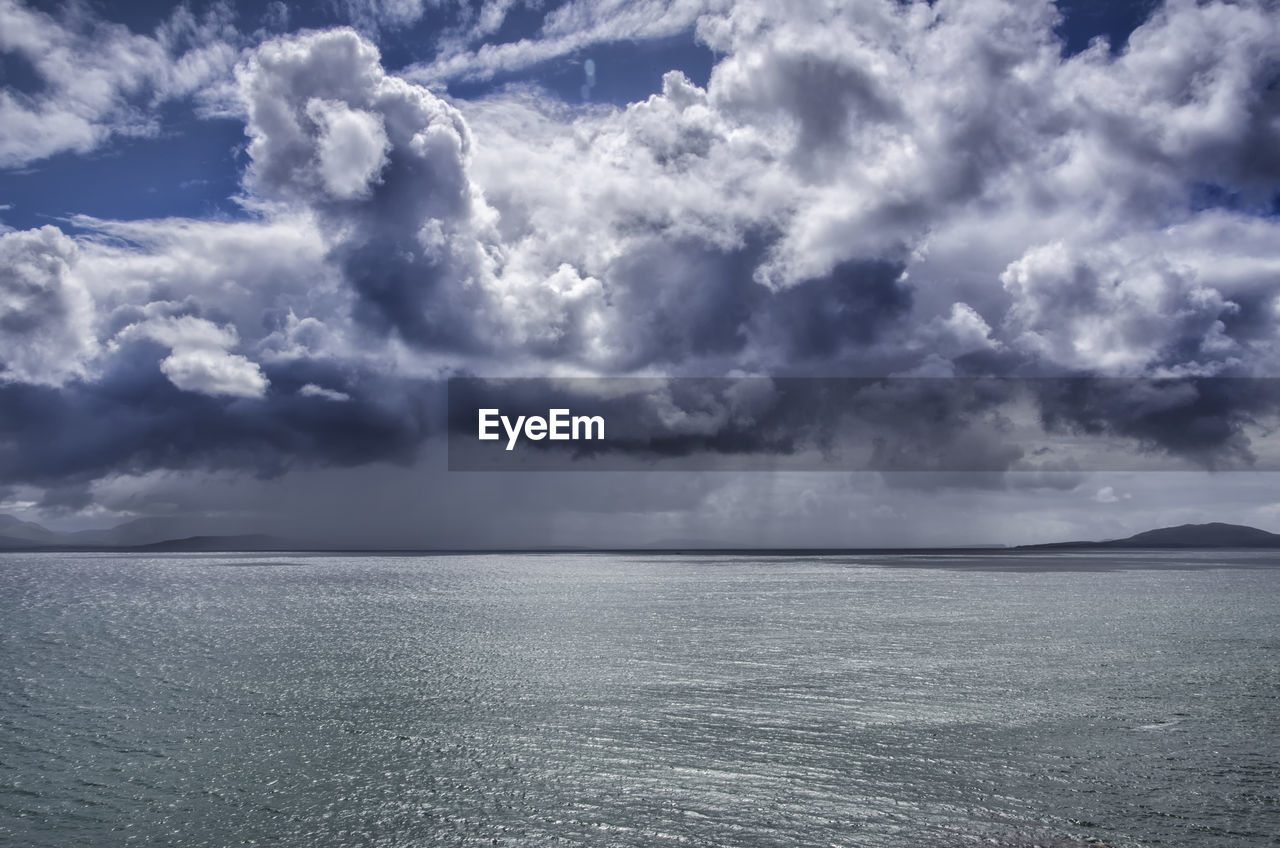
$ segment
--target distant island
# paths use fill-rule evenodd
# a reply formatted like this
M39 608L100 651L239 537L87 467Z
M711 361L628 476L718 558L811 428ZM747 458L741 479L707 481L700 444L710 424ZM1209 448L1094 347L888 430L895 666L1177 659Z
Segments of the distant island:
M110 528L63 533L0 513L0 551L104 551L150 553L183 552L246 552L327 550L323 546L265 534L222 534L174 533L174 527L161 519L141 519ZM1009 552L1125 549L1280 549L1280 535L1249 526L1219 523L1183 525L1150 530L1126 538L1100 541L1074 541L1013 546L983 546L919 548L850 547L838 548L738 548L671 542L640 548L610 549L610 552L642 551L652 553L739 553L747 551L780 555L859 553L882 553ZM535 549L547 552L571 552L595 549L564 547ZM466 553L455 548L438 552Z
M1212 549L1232 548L1280 549L1280 535L1249 526L1216 522L1201 524L1188 524L1151 530L1121 539L1102 541L1077 541L1020 546L1014 550L1112 549Z

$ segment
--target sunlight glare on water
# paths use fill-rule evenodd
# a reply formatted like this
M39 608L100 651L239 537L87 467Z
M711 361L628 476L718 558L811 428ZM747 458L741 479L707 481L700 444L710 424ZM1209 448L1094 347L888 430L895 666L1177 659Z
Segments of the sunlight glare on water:
M9 554L1 556L0 843L8 845L345 845L1054 846L1265 846L1280 832L1280 573L1267 554L1106 554L984 559L978 556L773 558L585 555L379 556Z

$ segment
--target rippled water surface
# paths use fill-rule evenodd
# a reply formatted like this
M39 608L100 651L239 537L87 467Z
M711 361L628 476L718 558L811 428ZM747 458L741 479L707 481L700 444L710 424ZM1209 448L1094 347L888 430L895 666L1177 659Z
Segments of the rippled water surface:
M974 845L1276 846L1280 823L1280 565L1273 554L1124 554L984 559L978 556L793 558L519 555L435 557L0 554L0 845L377 846L427 845L960 846Z

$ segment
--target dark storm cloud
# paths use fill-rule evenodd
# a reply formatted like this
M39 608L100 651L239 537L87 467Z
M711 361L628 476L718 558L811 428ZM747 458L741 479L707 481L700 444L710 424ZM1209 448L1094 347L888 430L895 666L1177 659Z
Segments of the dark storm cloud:
M739 353L748 344L747 323L768 299L768 291L753 279L753 273L765 249L759 238L751 238L746 246L726 251L700 241L659 236L642 242L617 260L610 268L609 279L618 283L611 305L621 313L634 316L634 320L622 327L624 356L622 367L641 367L653 363L679 363L702 356Z
M1142 451L1189 458L1204 468L1256 467L1258 458L1246 429L1252 425L1273 432L1280 412L1280 380L1217 377L1161 380L1111 380L1092 378L1032 381L1043 422L1048 431L1097 436L1117 435L1135 441ZM1265 467L1275 467L1275 456L1269 457Z
M764 349L780 351L785 361L834 360L877 342L910 313L913 293L903 278L904 264L881 261L853 260L839 264L830 273L777 291L758 282L756 274L776 236L751 234L742 246L727 250L695 239L656 238L640 242L609 267L610 308L633 318L618 328L616 343L623 352L616 363L621 371L658 364L679 368L682 363ZM578 339L561 338L545 352L564 355Z
M274 389L262 398L215 397L180 390L156 368L156 345L136 342L117 357L111 370L94 383L74 382L60 388L19 384L0 384L0 479L58 487L90 481L111 473L142 473L155 469L236 469L255 475L276 476L292 467L318 464L357 465L372 462L410 462L426 433L440 427L431 410L439 409L441 386L381 380L375 374L354 375L304 363L268 369ZM347 387L352 398L343 402L297 392L296 388L319 382Z
M1021 451L1002 442L1005 423L997 413L1021 390L1016 382L912 379L894 380L844 378L620 379L502 380L461 379L449 382L451 467L491 469L509 467L579 470L643 467L644 462L675 460L661 465L665 470L736 468L763 470L1005 470L1021 457ZM496 408L511 420L520 415L546 415L550 408L567 408L575 415L599 415L607 422L604 441L522 442L521 449L549 453L551 460L530 466L520 453L504 450L507 438L481 445L476 440L478 408Z
M425 348L467 352L485 348L467 322L460 320L463 313L457 300L441 296L440 290L448 286L454 272L448 262L405 251L404 244L391 235L380 233L356 246L336 252L346 275L361 299L354 312L355 317L375 333L397 333L406 340Z
M1269 435L1280 422L1280 380L1143 380L1080 378L999 379L739 378L492 380L469 378L449 382L450 463L455 470L598 470L609 469L872 470L884 472L970 472L967 485L989 486L999 479L990 473L1018 470L1040 474L1097 470L1200 468L1280 468L1280 458ZM483 407L509 418L547 416L550 408L604 418L606 433L602 440L520 440L509 450L509 433L496 425L497 440L482 443L477 439L478 411Z
M878 340L882 333L909 313L912 302L912 292L903 282L904 264L880 261L850 260L837 265L830 274L775 293L757 319L765 338L778 339L793 358L801 359L838 357L849 345L866 345Z
M94 501L90 486L85 482L74 482L53 485L45 488L37 505L39 509L47 514L73 514L91 506Z

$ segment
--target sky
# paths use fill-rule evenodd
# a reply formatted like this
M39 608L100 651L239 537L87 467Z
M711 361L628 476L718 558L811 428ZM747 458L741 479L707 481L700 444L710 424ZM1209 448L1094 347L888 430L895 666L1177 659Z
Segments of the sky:
M1280 8L1274 0L1136 2L641 0L327 0L321 3L0 3L0 512L70 530L152 518L178 532L272 532L317 544L372 547L620 546L662 544L817 546L998 544L1113 537L1168 524L1218 519L1280 530L1280 477L1249 467L1279 405L1272 390L1222 390L1223 378L1280 378ZM961 377L1180 380L1179 393L1108 393L1072 407L1040 401L1039 415L1069 433L1103 432L1176 470L1142 471L1142 461L1029 470L1013 455L983 471L714 470L469 472L447 470L445 384L454 377ZM941 439L960 454L973 443Z

